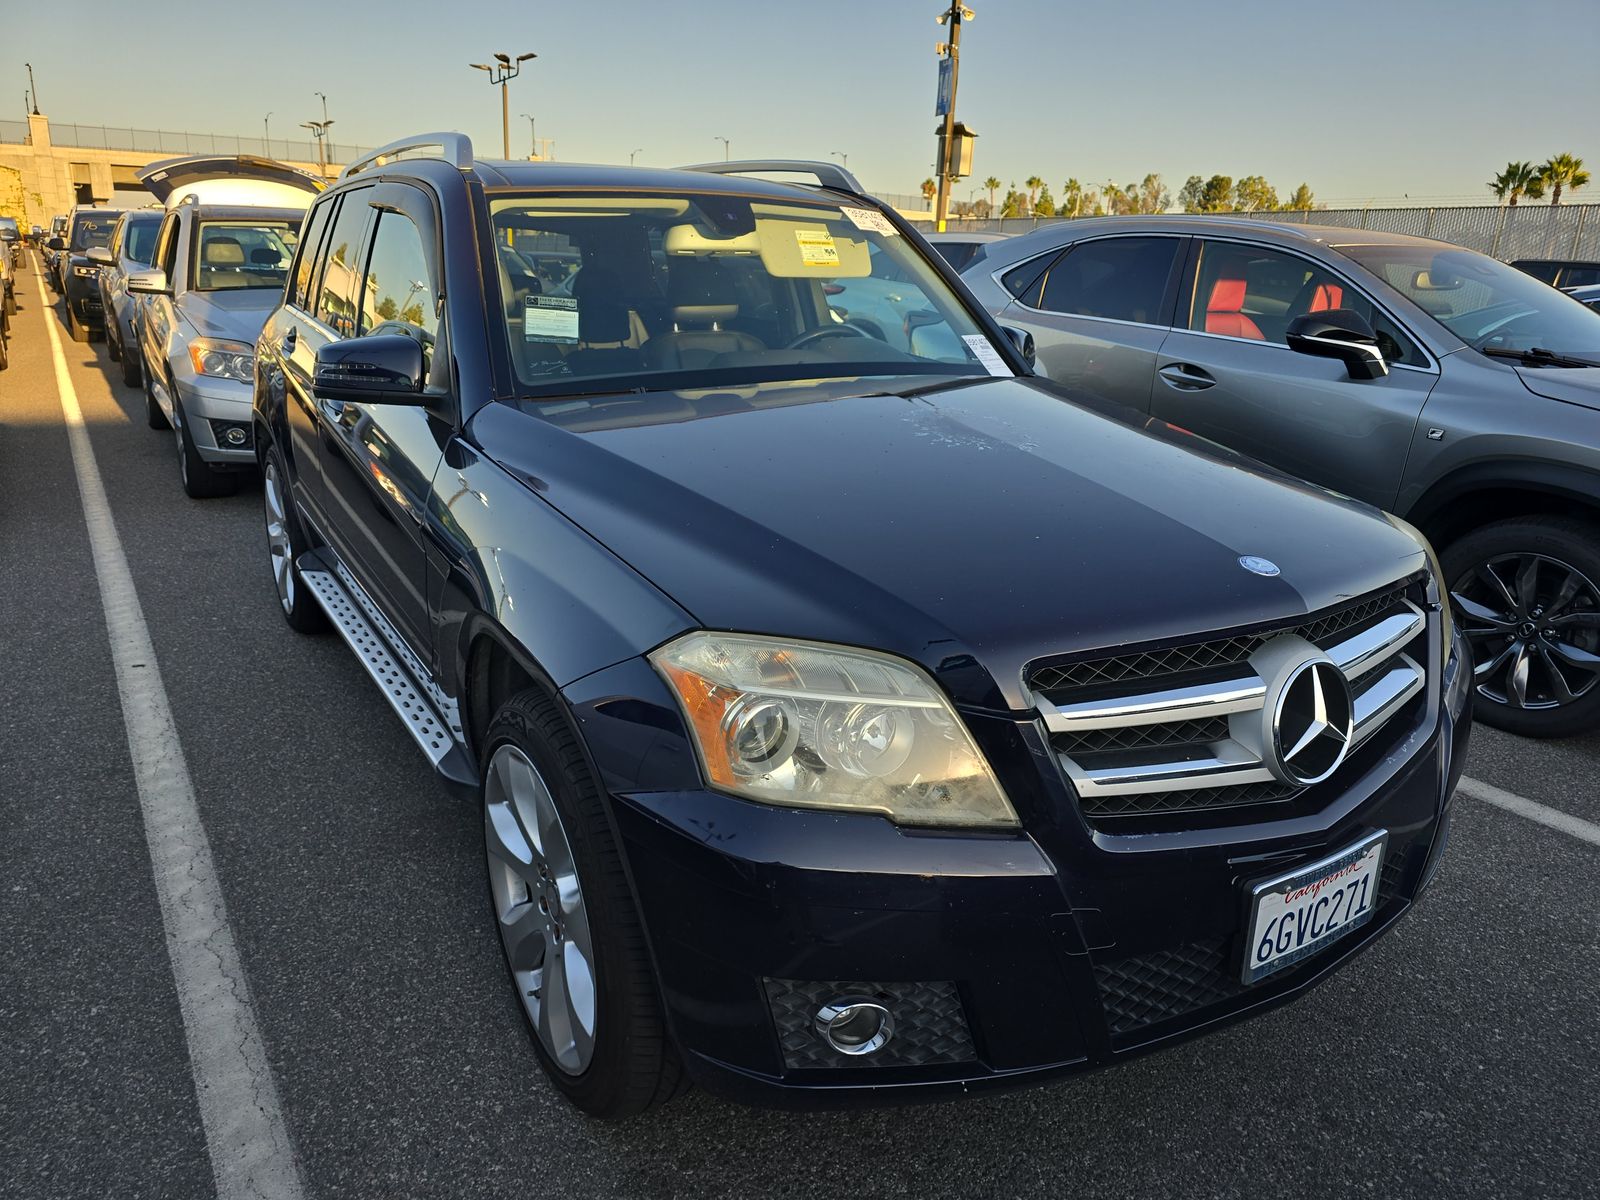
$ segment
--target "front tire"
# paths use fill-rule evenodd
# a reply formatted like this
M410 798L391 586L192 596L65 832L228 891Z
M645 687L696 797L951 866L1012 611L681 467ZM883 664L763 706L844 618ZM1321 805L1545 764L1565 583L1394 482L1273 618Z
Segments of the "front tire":
M174 424L181 483L189 498L204 499L232 495L237 491L238 481L235 475L219 470L200 456L190 433L188 418L184 415L178 395L174 387L171 392L175 420Z
M66 302L68 331L72 341L80 343L86 343L90 341L90 331L87 325L81 321L73 310L71 304Z
M1470 532L1447 547L1441 557L1458 623L1475 651L1475 719L1517 735L1545 738L1564 737L1600 728L1600 526L1567 517L1529 517L1497 522Z
M288 624L298 632L309 634L324 631L328 626L327 616L300 577L297 560L309 547L293 505L288 483L289 478L283 457L277 446L269 443L263 468L263 507L269 554L269 563L283 614Z
M612 1119L633 1115L673 1098L685 1085L682 1070L666 1031L654 975L620 857L599 792L573 731L555 702L543 692L532 688L506 702L487 729L482 794L486 856L493 909L507 963L538 1059L556 1088L585 1114Z
M119 336L117 343L122 382L131 389L141 386L143 374L139 360L137 346L130 352ZM162 423L166 424L163 416ZM147 392L147 402L149 397Z

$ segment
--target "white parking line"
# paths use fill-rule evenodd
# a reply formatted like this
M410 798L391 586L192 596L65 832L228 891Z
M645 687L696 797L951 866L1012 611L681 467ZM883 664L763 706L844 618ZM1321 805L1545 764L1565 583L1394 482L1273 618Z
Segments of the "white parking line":
M57 385L88 530L170 962L178 996L196 1094L219 1200L264 1197L299 1200L301 1183L205 833L149 635L55 325L48 313L43 315L52 348ZM36 260L33 269L39 297L47 294Z
M1458 792L1600 847L1600 825L1585 820L1470 777L1463 777L1458 786Z

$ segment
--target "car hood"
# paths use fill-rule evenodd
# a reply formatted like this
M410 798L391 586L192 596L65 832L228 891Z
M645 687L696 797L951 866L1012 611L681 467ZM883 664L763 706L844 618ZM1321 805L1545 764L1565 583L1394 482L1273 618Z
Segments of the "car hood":
M283 300L282 290L268 288L203 291L187 291L175 302L178 310L188 324L201 336L242 341L254 345L268 317Z
M1418 546L1373 510L1299 483L1217 460L1203 450L1092 414L1028 380L995 380L910 398L876 393L882 381L637 397L539 414L536 405L490 404L474 417L470 435L478 446L653 582L705 626L883 648L921 662L966 706L1019 711L1031 707L1021 683L1025 664L1036 658L1209 633L1302 615L1381 587L1423 565ZM1241 555L1270 559L1281 573L1267 578L1242 567Z
M1600 410L1600 367L1589 368L1527 367L1518 366L1514 368L1528 390L1540 396Z

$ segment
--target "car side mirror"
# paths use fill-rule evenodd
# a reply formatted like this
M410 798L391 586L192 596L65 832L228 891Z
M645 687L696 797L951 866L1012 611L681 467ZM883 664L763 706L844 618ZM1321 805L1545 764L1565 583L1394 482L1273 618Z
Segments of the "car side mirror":
M1002 326L1004 331L1031 371L1036 365L1036 349L1033 335L1029 332L1016 326Z
M1386 377L1389 368L1371 326L1358 312L1343 308L1305 314L1291 320L1286 333L1287 344L1293 351L1314 356L1332 358L1343 361L1351 379L1372 380Z
M88 249L85 256L89 261L102 266L113 266L113 259L108 248L97 246Z
M424 351L419 340L400 334L376 334L326 343L317 350L313 376L313 392L319 398L343 402L423 405L429 401L424 391Z
M171 289L164 271L159 269L131 272L126 278L127 290L132 293L152 295L171 295Z
M46 244L47 248L53 251L60 251L66 248L65 240L60 236L50 237Z

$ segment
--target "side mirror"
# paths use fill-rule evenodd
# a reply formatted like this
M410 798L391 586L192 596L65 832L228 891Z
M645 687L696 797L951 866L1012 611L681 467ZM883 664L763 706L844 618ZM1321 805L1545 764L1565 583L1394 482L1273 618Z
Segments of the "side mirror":
M151 269L142 271L131 272L126 278L127 290L132 293L152 295L167 295L172 292L164 271L159 269Z
M313 392L319 398L337 401L362 403L425 404L428 399L424 392L424 355L422 345L414 338L398 334L377 334L327 343L317 350L313 376Z
M89 261L102 266L112 266L114 261L108 248L98 246L87 249L86 257Z
M1287 344L1293 351L1314 356L1333 358L1342 361L1352 379L1373 380L1387 376L1388 368L1371 325L1355 311L1348 309L1332 309L1317 313L1305 314L1290 321L1286 335Z
M60 251L66 248L65 240L59 236L54 236L49 239L46 244L47 248L53 251Z
M1036 365L1036 349L1033 335L1027 331L1015 326L1001 326L1030 369L1034 369Z

